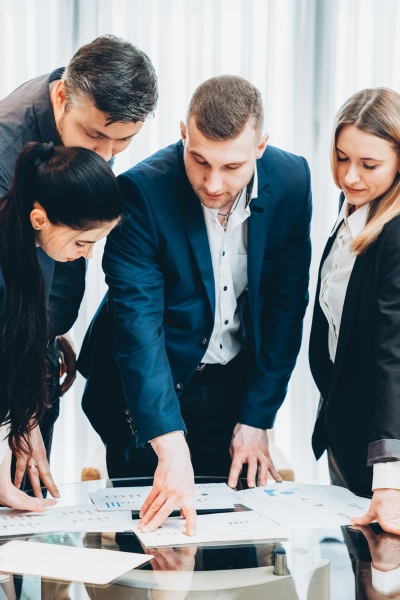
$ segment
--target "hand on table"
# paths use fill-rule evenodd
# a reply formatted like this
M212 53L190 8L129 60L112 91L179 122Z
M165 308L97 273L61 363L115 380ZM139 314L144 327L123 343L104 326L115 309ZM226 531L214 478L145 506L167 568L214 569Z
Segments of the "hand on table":
M70 388L76 378L76 352L71 338L68 333L57 337L61 355L60 362L60 378L66 373L66 376L60 388L60 396L63 396Z
M17 455L15 479L14 483L16 488L20 488L26 470L36 498L43 498L40 479L53 497L58 498L60 495L52 477L46 455L46 450L43 441L39 426L36 426L30 431L29 436L31 448L21 449Z
M188 447L184 435L180 432L173 432L151 440L151 444L158 457L158 465L155 472L152 490L141 509L140 514L141 520L138 529L144 533L155 531L176 508L180 508L182 516L186 519L186 535L195 535L197 517L193 501L194 487L194 475Z
M16 487L12 484L10 472L12 453L9 448L0 466L0 503L5 506L11 508L36 512L44 512L46 508L57 503L55 500L36 498L31 497Z
M230 454L232 459L232 463L229 476L228 485L234 489L237 485L238 479L242 470L243 464L248 464L247 481L249 487L255 487L257 471L259 467L259 482L261 486L266 485L268 470L276 481L281 482L282 479L275 469L274 465L270 456L267 431L238 423L235 428L233 434L230 449Z
M362 517L350 519L354 525L367 525L376 520L386 532L400 535L400 490L387 488L383 488L374 490L374 494L368 512Z

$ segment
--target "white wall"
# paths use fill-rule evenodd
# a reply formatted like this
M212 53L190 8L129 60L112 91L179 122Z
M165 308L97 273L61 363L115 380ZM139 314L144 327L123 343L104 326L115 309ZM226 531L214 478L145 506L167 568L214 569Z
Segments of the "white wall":
M210 76L226 73L242 75L258 86L263 95L266 115L266 129L270 134L270 143L306 157L311 167L314 194L313 253L309 309L306 316L303 345L285 403L278 416L275 431L275 440L292 463L298 479L311 482L327 482L326 462L316 463L312 454L310 440L318 400L318 396L308 369L307 349L318 262L329 231L336 218L338 192L333 185L329 171L329 153L330 131L335 112L351 93L366 86L387 86L400 90L400 3L396 0L0 0L0 98L26 80L65 64L76 49L101 34L112 33L128 39L150 55L159 77L160 99L155 118L148 121L128 151L117 157L115 168L118 174L158 149L179 139L179 120L184 119L190 95L201 81ZM59 483L78 480L83 463L96 446L98 440L79 407L83 383L81 378L62 402L62 414L56 426L52 470ZM78 347L105 289L100 264L102 248L98 248L89 270L86 296L74 334Z

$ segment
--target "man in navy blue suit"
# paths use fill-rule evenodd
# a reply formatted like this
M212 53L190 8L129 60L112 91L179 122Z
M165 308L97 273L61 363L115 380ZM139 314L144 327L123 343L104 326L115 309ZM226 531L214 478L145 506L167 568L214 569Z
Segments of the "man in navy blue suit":
M193 474L229 476L229 485L234 487L245 464L249 486L255 486L257 470L261 486L266 483L268 469L276 480L280 480L269 455L267 433L286 394L288 382L300 348L303 319L308 300L308 277L311 251L310 246L311 197L309 168L305 159L267 146L268 135L262 135L263 119L262 99L258 90L241 77L223 76L208 80L195 91L189 107L186 125L181 123L182 140L157 153L119 177L126 205L126 216L121 226L108 237L103 263L109 294L90 327L81 360L82 370L88 379L82 406L107 445L107 458L110 477L155 475L153 489L142 510L141 530L154 531L177 505L187 519L187 534L195 532L196 514L193 505ZM101 341L106 326L111 335L116 368ZM132 434L117 423L125 410ZM91 346L91 355L87 362L85 346ZM117 399L124 395L126 405Z

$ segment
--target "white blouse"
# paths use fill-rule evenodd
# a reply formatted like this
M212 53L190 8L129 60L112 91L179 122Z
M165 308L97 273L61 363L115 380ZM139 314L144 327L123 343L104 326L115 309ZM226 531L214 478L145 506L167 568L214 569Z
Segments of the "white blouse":
M337 221L330 235L331 238L338 231L330 252L322 267L321 274L321 285L319 298L320 306L326 317L329 324L328 343L330 358L334 363L336 354L337 346L344 303L348 285L356 257L355 253L351 251L351 245L355 237L359 235L365 226L367 220L369 204L365 204L351 214L349 212L352 205L345 199Z

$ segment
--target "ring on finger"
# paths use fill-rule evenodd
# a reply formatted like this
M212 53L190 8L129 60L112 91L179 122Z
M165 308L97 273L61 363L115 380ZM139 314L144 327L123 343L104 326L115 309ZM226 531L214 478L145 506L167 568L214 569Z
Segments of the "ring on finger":
M37 465L28 465L28 468L31 469L36 469L38 468Z

